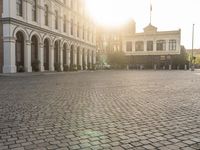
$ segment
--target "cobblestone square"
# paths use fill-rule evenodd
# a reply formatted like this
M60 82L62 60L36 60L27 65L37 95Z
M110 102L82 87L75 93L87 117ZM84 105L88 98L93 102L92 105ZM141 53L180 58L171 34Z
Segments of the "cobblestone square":
M162 150L200 150L200 70L195 72L187 71L107 71L85 72L63 73L39 73L8 75L0 75L0 150L70 150L96 150L100 149L111 150L124 150L128 149L133 150L157 149Z

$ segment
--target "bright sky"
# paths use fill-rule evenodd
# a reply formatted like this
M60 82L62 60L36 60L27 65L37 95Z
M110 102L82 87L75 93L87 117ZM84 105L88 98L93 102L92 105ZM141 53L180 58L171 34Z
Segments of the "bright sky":
M200 48L200 0L152 0L152 24L157 27L159 31L166 30L175 30L182 29L182 44L187 48L192 48L192 25L195 24L195 33L194 48ZM144 27L149 24L150 8L150 0L87 0L89 11L91 15L97 23L104 25L114 26L118 26L124 23L131 18L135 20L137 28L137 32L142 32Z

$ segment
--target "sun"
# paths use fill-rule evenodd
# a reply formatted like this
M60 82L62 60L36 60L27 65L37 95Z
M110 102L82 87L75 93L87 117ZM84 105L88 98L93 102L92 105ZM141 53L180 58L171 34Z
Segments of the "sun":
M125 23L129 20L133 18L132 7L131 8L132 0L86 0L86 5L90 15L95 21L96 22L101 25L112 26L119 26Z

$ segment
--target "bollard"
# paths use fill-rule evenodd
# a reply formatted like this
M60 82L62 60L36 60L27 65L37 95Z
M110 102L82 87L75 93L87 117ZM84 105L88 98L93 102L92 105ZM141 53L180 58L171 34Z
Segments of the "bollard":
M165 66L163 66L163 70L165 70Z
M172 70L172 66L170 64L169 66L169 70Z
M158 65L154 64L154 70L157 70L157 66Z
M188 70L187 65L185 65L184 69L187 70Z

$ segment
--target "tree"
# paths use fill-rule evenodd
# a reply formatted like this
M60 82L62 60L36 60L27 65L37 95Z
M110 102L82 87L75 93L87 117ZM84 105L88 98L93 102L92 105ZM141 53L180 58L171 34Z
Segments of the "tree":
M121 51L119 52L111 52L107 54L107 59L109 66L110 64L112 68L117 69L124 69L126 67L127 63L127 59L123 51L122 53Z

